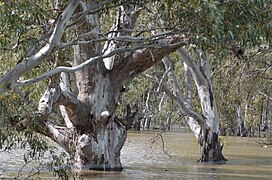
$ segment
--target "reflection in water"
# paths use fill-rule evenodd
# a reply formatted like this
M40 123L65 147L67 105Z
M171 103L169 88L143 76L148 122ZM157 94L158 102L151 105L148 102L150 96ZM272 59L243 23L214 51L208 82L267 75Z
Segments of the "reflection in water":
M161 139L153 143L151 138L155 136L155 132L129 132L128 138L122 150L121 158L124 170L120 172L82 171L84 179L109 179L113 180L148 179L184 179L201 180L205 179L209 180L226 179L271 179L272 175L272 147L264 148L253 141L255 140L251 138L233 137L225 137L228 144L224 146L223 154L229 160L225 163L197 163L199 156L199 148L192 133L185 132L181 132L181 130L176 130L176 132L167 132L162 134L164 138L165 150L170 157L163 152ZM7 158L0 154L0 179L1 177L1 171L15 172L17 163L13 162L10 164L2 164L3 160L7 161ZM42 177L42 179L52 179L47 175Z

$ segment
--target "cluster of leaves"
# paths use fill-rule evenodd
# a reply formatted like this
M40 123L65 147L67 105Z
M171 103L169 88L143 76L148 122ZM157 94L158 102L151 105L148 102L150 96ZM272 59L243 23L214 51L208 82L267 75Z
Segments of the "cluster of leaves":
M58 177L62 179L69 179L69 174L71 177L71 167L72 167L69 163L69 156L65 153L58 153L59 150L53 145L49 143L47 139L46 139L41 135L28 130L24 131L16 131L8 130L10 131L0 130L0 149L5 152L15 152L19 151L21 152L24 163L20 169L17 173L17 178L22 177L28 176L27 177L39 175L41 173L48 170L53 172L53 175ZM30 168L32 170L27 170Z
M271 17L272 7L270 1L263 0L243 1L221 1L217 0L205 1L198 1L194 0L186 1L165 0L160 2L160 9L164 19L167 24L171 24L171 26L175 26L181 30L190 34L192 43L196 45L203 50L208 49L214 52L220 52L228 50L229 46L234 43L237 43L244 46L255 46L267 41L271 43L271 38L272 16Z
M5 1L0 4L0 10L2 13L0 19L0 46L1 50L6 50L12 51L12 56L8 58L10 60L14 58L18 60L23 57L26 56L29 50L28 48L36 43L37 43L39 36L48 30L48 20L51 18L52 14L49 10L48 1L44 1L38 4L36 1L25 0L21 1L13 0L11 1ZM2 51L7 52L9 51Z
M64 178L68 179L68 175L72 167L68 163L66 154L61 156L58 154L56 154L56 150L55 146L50 144L48 140L42 135L35 132L38 128L37 123L35 119L35 113L38 100L41 92L40 88L36 88L32 86L24 87L22 91L16 90L16 92L1 95L0 106L0 130L0 150L6 152L14 151L18 151L18 149L22 149L27 150L24 154L22 152L22 158L25 164L18 173L18 176L25 176L26 171L28 166L32 167L29 175L36 175L42 171L46 168L53 172L53 176L54 175ZM49 158L51 160L48 162L44 160ZM52 119L58 119L57 117Z
M67 161L67 157L56 155L56 148L52 145L48 144L48 139L45 139L42 135L35 133L36 129L35 114L37 108L37 104L45 82L35 86L29 86L21 88L11 92L0 95L0 125L1 129L0 136L0 150L7 152L18 149L27 149L27 151L22 157L25 164L21 170L23 173L24 168L28 165L34 166L35 163L36 170L31 172L31 174L35 174L40 173L42 167L48 167L54 174L60 177L68 179L67 174L71 167L62 167L65 165L69 165ZM50 28L49 20L53 18L54 20L56 14L52 13L51 1L47 0L38 1L24 0L0 1L0 9L1 13L0 20L0 75L2 76L5 71L9 69L24 58L28 56L30 52L34 53L40 45L38 44L38 40L41 34L45 34ZM38 75L46 71L52 64L49 60L25 75L24 78L30 78ZM51 161L45 163L45 155L49 153ZM65 51L58 53L63 55L67 52ZM18 176L24 175L18 171ZM67 176L63 176L65 172Z

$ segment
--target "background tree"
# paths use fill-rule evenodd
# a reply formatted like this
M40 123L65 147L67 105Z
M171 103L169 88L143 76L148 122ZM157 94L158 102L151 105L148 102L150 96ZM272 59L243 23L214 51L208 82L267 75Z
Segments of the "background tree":
M231 57L226 58L226 62L214 72L213 77L219 104L218 104L221 114L222 120L222 130L226 131L228 128L228 133L244 136L252 136L254 132L266 131L269 124L265 114L270 114L267 108L271 104L268 100L271 94L270 88L271 74L271 50L269 49L255 48L257 49L247 49L244 55L244 59L242 59Z

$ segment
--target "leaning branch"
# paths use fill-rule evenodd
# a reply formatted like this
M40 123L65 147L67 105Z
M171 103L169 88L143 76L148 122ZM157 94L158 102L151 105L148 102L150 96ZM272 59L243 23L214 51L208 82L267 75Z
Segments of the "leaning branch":
M173 98L174 101L179 105L183 112L194 119L198 122L201 127L205 126L205 120L201 115L194 111L188 102L182 97L177 96L172 93L166 86L157 79L149 75L141 75L144 77L158 84L160 84L161 90L165 92L169 97Z
M70 142L71 140L72 142L72 135L71 131L64 127L59 127L54 125L48 121L44 121L43 124L42 130L38 133L41 133L49 137L63 148L67 152L69 152L70 146L69 148Z
M77 39L64 43L60 44L57 48L59 49L63 49L71 46L78 45L90 44L96 42L113 41L117 42L134 43L151 43L152 41L156 41L159 39L161 39L171 35L176 34L174 31L169 31L167 32L161 33L149 36L140 36L142 37L128 36L129 35L124 36L110 37L106 37L105 34L97 33L98 36L102 36L102 38L91 40L86 41L78 40ZM85 34L80 36L86 36L90 34L88 33ZM117 32L111 32L113 33L117 33L122 31L115 31ZM93 31L92 34L95 34ZM125 32L127 31L123 31L121 32ZM128 32L130 32L129 30Z
M66 24L72 15L75 9L78 5L80 2L80 0L71 0L62 13L58 18L52 34L50 38L49 37L49 42L37 52L37 53L30 57L17 64L13 69L6 73L4 77L0 79L0 93L4 92L11 89L13 89L17 86L14 83L24 74L31 70L33 68L41 64L41 63L44 59L46 57L53 52L55 48L58 44L59 43L65 29Z
M101 60L105 58L110 57L116 54L124 52L133 52L139 49L147 48L145 49L152 48L171 48L172 46L176 46L180 44L178 42L177 44L167 45L161 45L157 44L151 45L142 45L136 46L131 48L123 47L118 48L111 52L107 54L94 57L91 58L82 63L77 66L71 67L67 67L61 66L57 67L54 69L47 72L42 75L35 78L30 79L16 82L15 84L14 82L13 88L17 88L23 86L31 84L36 83L46 78L51 77L51 76L59 73L64 72L68 73L77 71L82 69L87 66L95 64L98 60Z
M259 94L261 94L271 100L272 100L272 97L271 97L266 94L262 92L259 92Z
M199 68L195 62L194 59L191 58L188 54L184 48L179 48L177 51L178 54L181 58L188 66L191 70L192 75L196 81L197 84L200 85L205 82L206 82L206 78L204 77L202 72L201 72Z
M116 68L114 69L118 75L119 76L124 78L123 81L125 83L143 72L158 62L164 57L169 54L176 51L177 49L186 44L188 39L186 38L182 35L177 34L166 38L158 40L155 44L148 48L142 48L141 50L135 51L129 56L123 59L120 63L116 64Z
M174 90L174 91L178 96L182 96L181 90L178 84L176 76L174 72L173 71L173 66L171 60L169 56L167 56L163 58L162 61L164 65L166 70L166 74L168 75L169 83L171 85Z

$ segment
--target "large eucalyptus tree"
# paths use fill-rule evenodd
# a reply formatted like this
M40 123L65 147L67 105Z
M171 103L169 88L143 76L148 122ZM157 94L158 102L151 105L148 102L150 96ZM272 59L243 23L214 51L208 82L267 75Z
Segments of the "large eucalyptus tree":
M147 69L185 43L187 39L172 31L154 33L157 27L142 27L136 25L141 11L145 11L143 2L139 1L132 3L124 1L91 1L70 0L67 4L54 1L52 5L53 11L57 11L57 16L48 20L50 24L45 24L46 34L38 40L31 50L9 70L7 70L0 79L0 92L14 90L21 86L29 85L50 77L49 83L39 102L36 121L36 131L49 137L57 143L68 152L75 168L80 169L121 170L120 152L126 139L128 125L132 118L129 107L125 119L115 118L114 113L125 84L139 74ZM25 79L24 75L49 59L53 60L53 67L39 76ZM50 121L50 114L54 106L59 106L62 116L65 121L65 126L58 126ZM62 49L69 49L74 51L64 58L60 55ZM116 7L109 14L103 15L111 7ZM113 23L108 30L106 23ZM108 16L115 14L111 21ZM70 75L75 85L71 83ZM8 4L13 2L3 2Z
M5 13L1 18L1 32L5 35L0 37L2 51L15 53L9 66L3 59L11 56L1 55L1 63L6 65L1 67L0 92L15 91L20 87L36 83L45 79L49 79L48 85L40 100L34 127L36 131L49 137L60 145L68 152L75 168L82 169L121 170L120 151L126 139L126 132L129 122L133 117L128 106L126 117L124 119L116 118L114 113L125 84L138 75L162 59L182 46L191 43L204 51L208 50L215 54L219 54L232 42L251 45L260 43L270 37L271 21L261 27L261 31L255 31L259 22L264 22L270 19L269 13L271 9L270 4L265 1L236 2L228 1L176 1L172 0L152 1L93 0L85 1L75 0L63 1L24 1L20 3L28 3L26 7L15 1L6 1L0 2L1 7ZM214 100L209 87L209 79L205 78L208 74L202 74L197 69L191 71L192 75L197 74L195 80L199 88L199 94L204 103L204 111L203 116L192 116L200 125L214 115L209 108L214 106ZM52 108L59 106L65 124L58 126L50 120ZM216 135L208 136L214 139L218 138L218 122L210 129L205 127L202 131L204 136L216 131ZM182 52L178 52L190 68L194 69L193 61ZM33 9L37 9L41 4L44 9L31 14ZM37 73L45 65L50 68ZM202 161L219 159L203 158ZM202 138L205 145L208 139ZM216 142L214 148L220 148ZM256 36L251 39L253 32ZM254 4L253 10L249 7ZM206 110L206 105L210 105Z

